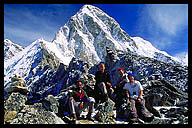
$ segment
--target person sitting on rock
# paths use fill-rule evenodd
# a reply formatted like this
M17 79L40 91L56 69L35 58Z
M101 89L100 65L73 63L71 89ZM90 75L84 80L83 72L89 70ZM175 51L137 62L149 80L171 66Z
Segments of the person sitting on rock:
M92 121L94 121L93 117L90 115L92 114L95 101L96 100L92 97L88 97L88 96L84 90L83 91L83 86L81 81L80 80L76 82L77 88L76 88L69 93L69 106L71 114L72 114L73 120L75 120L80 117L81 112L87 108L89 107L89 111L87 116L87 120L88 119Z
M11 79L11 82L7 84L6 89L5 87L5 91L8 93L15 92L20 92L20 93L25 95L29 93L30 90L26 87L23 87L23 85L27 83L26 82L22 77L21 79L21 76L15 74Z
M95 75L96 83L94 89L96 102L99 103L100 99L103 102L107 100L109 98L114 99L113 96L114 91L112 87L112 85L110 81L110 77L109 73L105 71L105 66L103 62L102 61L99 65L99 71L97 71Z
M135 121L137 122L138 120L138 116L137 112L140 112L141 114L141 119L143 119L145 121L151 121L153 118L153 116L149 116L149 114L145 106L145 101L143 97L143 88L140 83L140 82L134 79L134 74L130 73L128 73L128 76L129 82L125 84L126 85L122 88L126 90L127 90L129 95L129 99L131 103L131 111L130 115L131 117L131 121L135 122Z
M116 95L115 94L116 108L120 107L118 106L122 104L120 103L123 96L122 94L125 94L122 92L124 92L123 88L125 84L126 83L130 80L128 80L128 75L125 73L123 68L118 68L118 71L117 69L119 76L120 76L118 82L117 80L117 84L114 86L114 90Z

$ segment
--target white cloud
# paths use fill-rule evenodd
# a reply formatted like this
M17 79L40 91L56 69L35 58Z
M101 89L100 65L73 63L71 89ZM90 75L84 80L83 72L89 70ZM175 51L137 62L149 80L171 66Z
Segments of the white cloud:
M180 35L188 28L188 5L186 4L147 4L142 6L141 6L138 20L137 21L137 27L136 25L138 35L144 35L145 39L150 41L155 47L161 50L164 50L169 49L173 47L177 47L176 42L176 41L186 37Z
M148 5L146 6L147 12L150 17L155 24L160 27L160 29L166 33L167 34L171 35L175 35L180 31L187 26L188 22L188 7L187 5L179 4L166 4L168 5L163 4L157 5Z

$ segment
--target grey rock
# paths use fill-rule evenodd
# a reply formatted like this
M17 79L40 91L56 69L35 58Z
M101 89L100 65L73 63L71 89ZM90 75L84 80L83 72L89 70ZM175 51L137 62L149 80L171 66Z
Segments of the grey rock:
M54 124L60 122L61 124L61 120L59 120L60 118L53 114L49 111L45 110L45 109L42 105L42 103L36 103L33 105L25 105L26 96L23 95L19 93L12 93L8 99L5 103L4 105L5 111L5 115L3 116L7 117L4 119L4 124L10 123L11 124ZM13 113L14 111L14 114L9 114L12 113ZM19 103L21 104L17 104L17 102ZM64 123L63 121L62 123Z

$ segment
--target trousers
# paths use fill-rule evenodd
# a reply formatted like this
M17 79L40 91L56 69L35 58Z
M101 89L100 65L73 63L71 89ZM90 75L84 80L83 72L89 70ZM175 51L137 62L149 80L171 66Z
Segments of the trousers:
M147 117L148 115L147 110L145 106L145 99L140 100L142 101L135 100L137 99L130 98L131 106L131 117L133 118L137 118L138 116L138 111L141 115L142 113L142 116Z
M99 89L101 90L102 94L108 95L113 101L115 97L113 88L107 88L105 83L103 82L102 82L98 84Z
M69 101L69 105L70 111L73 115L74 114L76 113L80 115L82 111L84 111L88 106L89 108L89 113L92 113L93 111L95 101L93 97L89 97L87 102L84 102L84 104L82 108L79 107L79 104L82 102L76 102L74 99L70 100Z

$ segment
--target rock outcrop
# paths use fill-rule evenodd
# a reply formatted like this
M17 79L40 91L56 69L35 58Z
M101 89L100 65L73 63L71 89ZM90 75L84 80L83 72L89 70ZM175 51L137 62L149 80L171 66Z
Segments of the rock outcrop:
M25 105L27 98L26 96L19 93L12 93L6 101L4 101L4 124L55 124L59 123L63 124L66 123L62 120L60 118L50 111L47 111L42 105L42 103L36 103L33 105Z
M162 80L167 81L172 85L187 93L188 91L188 67L170 63L166 63L150 58L137 55L129 50L126 52L108 48L106 50L108 54L107 53L106 59L106 63L111 76L112 83L115 84L115 81L117 81L118 77L117 69L120 67L124 68L126 72L132 72L136 77L136 79L140 81L143 86L147 86L150 84L149 81L154 80Z
M36 72L36 73L40 75L36 81L27 84L31 86L31 90L44 96L48 102L47 106L45 102L39 102L32 105L25 105L27 98L26 96L18 93L12 93L4 103L4 113L5 111L4 119L4 123L15 123L30 124L35 123L44 124L49 123L53 124L60 123L67 123L86 124L84 123L93 124L103 124L103 122L96 121L92 122L86 121L85 119L81 120L77 120L76 122L71 122L66 111L64 103L65 100L62 100L63 90L68 90L71 86L75 86L74 82L80 78L83 82L85 90L87 91L89 96L93 96L93 92L95 81L94 76L97 66L91 67L86 63L74 57L67 68L64 64L60 64L59 68L55 71L48 66ZM144 90L144 97L146 101L146 106L149 111L156 117L150 124L166 124L173 123L171 124L179 123L184 124L188 123L188 94L185 92L179 89L176 85L172 84L167 80L158 78L149 80L150 76L145 76L148 80L147 84L142 83ZM110 57L107 60L114 59L111 64L107 68L111 74L111 80L115 83L113 79L119 77L116 73L116 67L119 67L119 64L128 71L132 70L133 65L125 66L127 63L127 61L122 62L121 55L117 54ZM125 119L120 119L116 118L116 111L114 111L114 115L110 118L107 123L112 124L125 124L130 123ZM185 67L181 68L180 66L180 70L184 71ZM153 67L148 66L149 69ZM137 75L143 76L138 73ZM93 114L96 115L97 111ZM111 68L113 64L114 68ZM55 100L53 100L55 96Z

